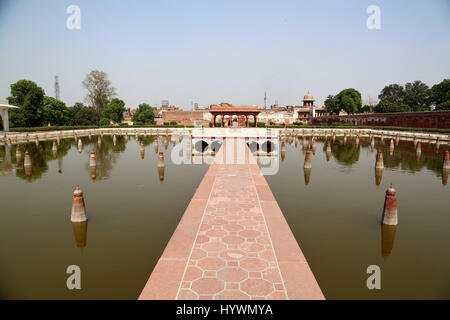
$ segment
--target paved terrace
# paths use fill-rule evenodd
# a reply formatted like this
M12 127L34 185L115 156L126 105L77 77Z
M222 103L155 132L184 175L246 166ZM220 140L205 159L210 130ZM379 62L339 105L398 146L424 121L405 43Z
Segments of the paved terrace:
M322 292L271 191L244 139L237 139L226 139L202 181L141 294L139 299L181 299L324 299Z

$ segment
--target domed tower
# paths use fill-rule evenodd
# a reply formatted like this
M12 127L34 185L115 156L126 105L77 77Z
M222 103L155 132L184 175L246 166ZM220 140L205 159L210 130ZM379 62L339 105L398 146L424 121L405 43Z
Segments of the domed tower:
M314 102L315 100L313 96L308 92L304 97L303 100L303 107L310 107L314 106Z

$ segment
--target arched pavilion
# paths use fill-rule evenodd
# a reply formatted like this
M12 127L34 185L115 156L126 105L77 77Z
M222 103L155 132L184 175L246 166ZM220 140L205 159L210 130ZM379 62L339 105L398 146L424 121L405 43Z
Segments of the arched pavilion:
M228 126L231 126L231 122L233 121L233 117L236 116L239 124L239 119L244 119L244 126L249 127L249 117L252 116L256 127L257 125L257 118L260 111L257 106L232 106L231 104L223 103L220 105L212 105L210 109L210 113L212 114L212 119L213 127L216 127L216 120L217 116L220 116L222 126L224 126L224 120L228 121ZM225 117L229 117L226 120Z

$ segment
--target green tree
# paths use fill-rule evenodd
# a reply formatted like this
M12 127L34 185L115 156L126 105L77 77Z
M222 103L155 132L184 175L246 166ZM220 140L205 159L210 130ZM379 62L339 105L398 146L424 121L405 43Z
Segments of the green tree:
M340 110L342 109L346 111L347 113L351 114L361 112L362 102L362 100L360 92L355 89L351 88L350 88L342 90L336 97L335 96L337 106Z
M405 104L400 104L400 105L390 101L385 100L381 100L376 106L375 105L374 112L378 113L399 112L410 112L411 110L409 106Z
M54 98L45 96L43 99L42 107L43 115L43 125L47 125L49 123L52 125L67 125L69 122L69 110L66 106L64 102L61 101Z
M109 103L112 97L116 95L115 87L112 87L111 82L105 72L97 70L93 70L87 75L85 79L82 83L84 88L88 90L86 100L97 112L101 112L105 106Z
M372 107L368 105L364 105L361 109L361 112L365 113L369 113L372 112Z
M133 116L133 123L138 125L153 124L154 122L154 109L149 105L145 103L139 105L138 109L134 115Z
M374 110L376 113L397 112L406 112L411 111L411 108L405 104L405 91L402 85L396 84L390 84L392 85L385 86L380 93L378 97L380 102L375 106Z
M393 103L397 105L400 105L404 103L405 93L403 86L402 86L398 84L390 84L392 85L385 86L382 90L378 97L380 102L384 101L388 101Z
M18 106L20 108L10 110L11 127L25 127L40 126L42 122L42 107L41 107L45 91L32 81L28 80L20 80L11 86L11 97L8 97L8 102L12 105Z
M113 98L111 102L104 107L102 111L102 116L107 119L111 120L116 123L120 123L123 119L123 114L126 110L124 101L121 100L117 98Z
M414 81L414 82L405 84L404 92L404 96L403 103L409 106L412 111L430 111L429 87L424 83L418 80Z
M101 126L106 126L110 125L110 120L106 118L101 118L99 124Z
M443 81L437 84L433 85L429 92L430 94L430 103L435 106L435 110L450 110L450 79L444 79Z
M98 125L100 120L100 116L98 112L97 112L92 108L84 106L83 104L78 102L72 108L68 108L69 114L69 125Z
M330 114L334 114L338 115L340 111L339 104L338 106L337 99L332 95L328 95L327 98L324 103L326 110L330 112Z

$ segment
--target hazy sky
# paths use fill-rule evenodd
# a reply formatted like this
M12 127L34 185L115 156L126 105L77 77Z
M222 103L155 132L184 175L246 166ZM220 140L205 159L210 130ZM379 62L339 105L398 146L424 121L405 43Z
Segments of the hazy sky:
M0 0L0 99L10 96L10 84L22 79L33 80L44 89L47 95L54 96L54 75L60 76L61 98L69 106L78 101L83 101L86 94L80 83L89 71L97 69L107 72L120 97L131 109L143 102L156 106L164 99L189 109L192 101L204 106L225 101L238 105L263 105L264 91L266 91L269 105L277 100L280 105L298 104L308 90L317 98L316 105L321 106L327 95L337 93L344 88L353 87L360 91L365 101L370 97L375 99L386 84L410 82L419 79L431 86L445 78L450 78L450 0L417 1L383 0L286 1L206 0L161 1L135 0ZM381 8L381 30L369 30L366 25L367 17L366 8L373 3ZM73 4L81 8L81 30L70 30L66 28L67 7Z

